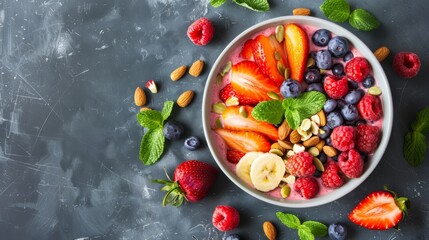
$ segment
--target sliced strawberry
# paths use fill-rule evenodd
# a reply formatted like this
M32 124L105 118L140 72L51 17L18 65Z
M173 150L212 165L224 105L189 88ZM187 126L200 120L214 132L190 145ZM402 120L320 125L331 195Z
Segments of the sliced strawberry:
M228 161L235 164L239 162L241 158L245 155L243 152L235 150L227 150L227 152L226 157Z
M268 37L261 34L255 38L253 46L253 53L254 59L264 74L268 76L279 86L281 85L284 80L284 73L279 72L278 63L280 61L286 69L287 65L287 62L284 49L277 41L274 36L272 37ZM277 57L281 57L278 61L276 58L276 52L278 52Z
M254 107L246 106L230 106L225 109L222 114L223 125L225 129L236 130L250 131L254 131L263 134L269 138L273 141L278 141L278 131L276 127L272 124L254 119L251 113ZM245 118L240 112L240 108L242 108L246 111L247 115Z
M243 61L232 66L231 83L232 87L238 95L258 102L268 100L271 98L266 94L269 92L274 92L280 96L279 88L270 78L263 74L256 63L251 61Z
M231 84L227 84L225 87L220 90L219 95L220 99L224 102L226 102L228 98L233 97L237 97L239 104L244 105L251 105L253 106L259 103L259 101L248 97L239 95L232 87Z
M240 56L245 59L249 60L252 59L253 55L253 45L255 41L252 39L248 39L244 44L240 53Z
M291 73L290 77L301 82L302 82L306 66L308 53L309 49L308 37L306 32L302 28L295 24L287 24L285 27L285 43L288 60L289 65Z
M356 206L349 215L349 219L356 224L369 229L384 230L392 228L396 226L400 222L403 217L403 214L406 213L408 199L404 197L397 197L396 194L384 188L388 191L379 191L371 193Z
M244 153L251 152L268 152L271 147L269 140L262 134L250 131L236 131L224 129L218 129L214 131L221 136L224 140L227 146L234 150L240 151Z

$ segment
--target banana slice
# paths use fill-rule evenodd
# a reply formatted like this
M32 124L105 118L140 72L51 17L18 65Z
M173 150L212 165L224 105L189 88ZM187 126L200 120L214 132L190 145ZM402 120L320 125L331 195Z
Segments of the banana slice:
M251 186L252 186L252 182L250 178L250 169L252 164L254 160L264 154L261 152L248 152L243 156L237 164L236 167L236 175L241 179Z
M265 192L271 191L277 187L281 181L286 171L285 164L282 158L275 154L269 153L265 153L256 159L252 163L250 170L250 178L253 185L257 190Z

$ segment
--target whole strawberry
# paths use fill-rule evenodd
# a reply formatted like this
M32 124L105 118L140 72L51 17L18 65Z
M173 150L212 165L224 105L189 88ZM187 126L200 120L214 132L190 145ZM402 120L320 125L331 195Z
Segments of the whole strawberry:
M174 172L174 180L173 182L167 174L168 180L152 180L154 182L166 185L161 189L167 192L163 200L162 206L170 204L178 207L186 200L192 202L197 202L204 198L215 181L218 171L216 168L209 164L198 160L188 160L183 162L177 166Z

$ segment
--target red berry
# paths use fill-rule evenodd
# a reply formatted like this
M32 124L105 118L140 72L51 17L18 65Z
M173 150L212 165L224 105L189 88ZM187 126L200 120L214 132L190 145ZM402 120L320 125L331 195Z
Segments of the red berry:
M356 128L357 132L356 137L357 149L362 152L369 154L374 153L378 146L380 140L381 134L381 132L379 128L375 126L361 124Z
M244 105L249 105L253 106L258 104L259 102L259 101L254 99L242 96L237 93L234 89L231 84L227 84L225 87L220 90L219 95L220 99L224 102L226 102L227 99L231 97L237 97L239 104Z
M191 41L195 44L201 46L208 44L213 37L214 35L214 28L212 24L208 19L204 18L200 18L193 23L188 27L187 34Z
M335 128L334 128L332 132L330 137L332 142L332 146L341 151L346 151L355 147L355 130L353 127L349 126L339 126Z
M369 63L365 58L361 57L355 57L346 64L345 69L346 76L352 80L353 80L357 82L361 82L367 77L371 70L371 67Z
M354 149L350 149L350 150L342 152L339 156L338 159L338 165L340 169L345 175L346 177L351 178L357 178L361 176L363 171L364 162L359 152Z
M395 55L393 62L393 68L396 73L400 76L404 78L410 78L414 77L418 74L421 65L420 60L417 54L410 52L400 52Z
M299 177L294 184L294 188L296 192L300 193L302 197L306 199L310 199L317 195L317 194L319 191L319 187L318 183L315 178L311 177Z
M220 205L215 208L212 219L213 226L214 225L218 230L223 231L227 231L231 230L235 228L239 225L240 220L240 216L238 211L234 208L230 206L224 205Z
M286 163L286 168L290 174L295 176L298 177L302 177L311 176L316 171L316 167L313 163L313 157L310 153L306 152L301 152L299 153L292 155L294 156L289 157Z
M329 161L325 164L325 170L322 174L321 177L322 185L329 188L337 188L343 185L343 180L340 176L339 173L340 169L339 168L335 162L331 160L327 160Z
M362 117L367 120L374 121L375 121L381 118L383 113L381 103L380 98L369 94L367 94L362 97L362 99L358 102L357 107L359 112Z
M333 75L329 75L325 78L324 83L324 89L330 98L337 99L344 97L347 93L349 89L348 85L348 81L346 77L338 77Z
M227 156L226 156L228 161L231 163L235 164L239 162L241 158L245 155L243 152L235 150L227 150Z

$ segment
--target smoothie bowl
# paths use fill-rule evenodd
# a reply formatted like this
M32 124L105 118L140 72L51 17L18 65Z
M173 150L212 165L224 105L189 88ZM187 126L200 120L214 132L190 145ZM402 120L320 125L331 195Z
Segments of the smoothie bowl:
M335 24L321 19L303 16L290 16L271 19L253 26L236 37L219 56L211 71L205 88L203 104L203 126L209 148L220 168L236 185L251 195L266 202L284 207L299 208L317 206L331 202L350 192L365 180L377 166L386 148L391 132L393 114L391 94L388 82L380 64L366 45L350 32Z

